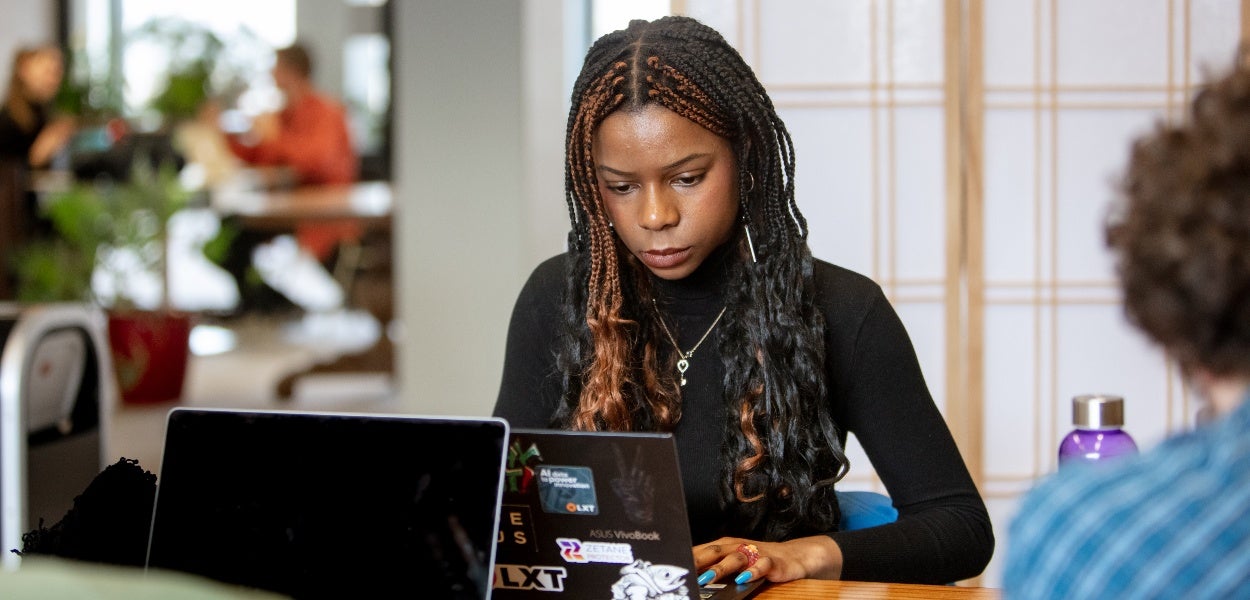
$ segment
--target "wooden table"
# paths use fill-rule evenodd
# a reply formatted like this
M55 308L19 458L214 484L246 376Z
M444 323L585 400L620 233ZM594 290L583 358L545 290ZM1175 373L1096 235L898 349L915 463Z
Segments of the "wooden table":
M392 187L386 182L365 182L347 185L306 186L285 190L262 191L254 190L223 190L213 195L212 206L217 213L234 218L243 226L252 229L279 231L291 231L298 225L328 220L351 219L359 221L367 229L390 230L393 208Z
M899 599L908 600L997 600L1001 597L998 590L990 588L879 583L804 579L781 584L767 584L752 600L825 600L829 599L864 600Z
M393 373L394 347L385 332L394 318L391 230L394 206L391 185L384 182L363 182L349 185L310 186L273 190L225 189L214 194L211 201L214 211L244 229L276 233L294 232L297 226L349 219L361 225L366 230L360 245L351 249L359 257L348 268L353 271L348 285L343 280L348 305L368 311L380 322L383 333L374 346L360 353L343 356L330 363L316 365L309 370L291 374L281 380L276 389L279 398L290 397L296 378L311 373Z

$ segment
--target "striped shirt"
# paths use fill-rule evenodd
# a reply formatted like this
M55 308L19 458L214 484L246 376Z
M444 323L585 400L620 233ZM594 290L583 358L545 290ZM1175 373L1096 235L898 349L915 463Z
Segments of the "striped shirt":
M1109 465L1072 468L1042 482L1026 496L1011 527L1002 588L1006 599L1163 598L1250 598L1250 396L1234 412L1195 431L1169 439L1150 452Z

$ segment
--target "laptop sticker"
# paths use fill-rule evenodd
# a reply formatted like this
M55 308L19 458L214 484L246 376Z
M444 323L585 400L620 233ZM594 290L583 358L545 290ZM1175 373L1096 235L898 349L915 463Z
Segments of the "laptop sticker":
M538 485L540 501L544 512L556 514L598 515L599 511L592 470L588 467L543 465L538 468Z
M619 445L612 446L618 468L619 476L610 479L610 486L625 508L625 514L630 521L638 525L649 525L654 519L654 500L655 492L653 480L644 464L641 446L636 447L632 461L627 462L623 451Z
M528 547L533 553L538 551L534 529L534 521L530 511L530 507L525 505L503 504L501 507L499 523L499 531L496 542L498 546L514 547L519 546Z
M611 586L613 600L685 600L689 598L686 582L687 569L671 565L656 565L644 560L637 560L621 569L621 578Z
M509 445L507 457L507 465L505 471L505 491L511 493L527 493L534 480L535 473L534 466L542 462L542 457L536 444L532 443L525 449L520 439L516 439Z
M495 570L492 587L496 589L533 590L544 592L564 592L564 582L568 575L567 571L564 567L554 566L533 566L506 564L497 564Z
M575 538L562 538L556 538L556 542L560 549L562 558L567 562L578 563L598 563L629 564L634 562L633 548L630 544L620 543L585 541Z

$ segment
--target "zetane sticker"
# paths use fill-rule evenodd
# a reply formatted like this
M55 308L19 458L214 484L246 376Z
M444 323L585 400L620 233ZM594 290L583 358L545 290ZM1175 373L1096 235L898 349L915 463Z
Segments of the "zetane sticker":
M592 470L587 467L543 465L538 468L538 488L540 501L544 512L552 514L598 515L599 511Z

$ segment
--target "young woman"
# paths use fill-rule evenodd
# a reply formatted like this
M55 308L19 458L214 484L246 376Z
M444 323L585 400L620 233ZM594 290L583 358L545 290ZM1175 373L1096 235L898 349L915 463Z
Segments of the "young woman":
M516 426L593 430L673 431L677 442L701 585L709 580L836 578L940 583L980 574L993 550L993 535L984 505L926 387L908 336L879 287L865 277L812 258L806 243L807 225L794 199L794 147L765 90L737 52L715 31L690 18L668 17L605 35L590 48L574 90L567 132L566 193L572 225L568 252L539 265L519 295L510 326L501 391L494 412ZM833 487L849 468L843 449L848 432L856 435L889 491L900 518L892 524L855 531L838 531L840 513Z
M43 168L67 144L74 131L74 125L71 119L51 119L47 109L60 88L64 70L62 54L55 46L41 46L19 50L14 57L9 84L3 105L0 109L0 160L11 161L28 167Z

